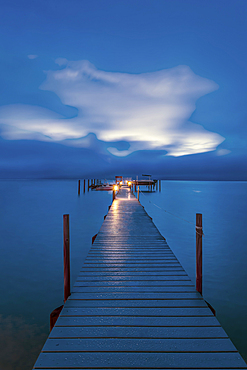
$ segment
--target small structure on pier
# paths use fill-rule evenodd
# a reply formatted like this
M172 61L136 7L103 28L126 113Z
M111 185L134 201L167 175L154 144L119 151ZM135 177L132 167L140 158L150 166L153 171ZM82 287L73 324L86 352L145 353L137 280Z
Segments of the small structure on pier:
M137 186L144 186L148 187L148 191L154 191L155 188L157 188L158 180L155 180L151 179L151 175L149 175L143 174L142 176L147 178L144 179L140 179L132 180L132 182L135 187L135 192Z

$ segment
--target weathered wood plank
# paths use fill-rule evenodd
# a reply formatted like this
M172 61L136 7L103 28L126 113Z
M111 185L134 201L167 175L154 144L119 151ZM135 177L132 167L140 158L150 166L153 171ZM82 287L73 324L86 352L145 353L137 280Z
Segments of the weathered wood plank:
M73 308L66 305L63 309L60 316L88 316L86 317L93 316L130 316L140 317L145 316L154 317L158 317L169 316L167 317L176 316L192 317L203 316L213 316L212 312L207 306L194 308L195 307L184 307L180 308L176 307L151 307L153 308L145 307L137 307L139 308L131 307L123 307L125 308L117 307L91 307L87 308L83 307L79 307Z
M163 293L153 292L149 293L143 292L139 293L137 292L131 293L133 292L128 292L112 293L108 292L96 293L92 293L74 292L71 299L76 300L154 300L152 299L159 300L194 300L192 299L198 300L202 299L198 292L192 292L186 293L182 292L170 293L171 292Z
M98 274L100 275L95 274L87 275L83 274L79 274L77 280L80 281L149 281L147 282L154 281L190 281L189 277L184 273L182 273L176 274L167 273L163 275L150 275L146 274L142 275L122 275L110 274L106 275Z
M144 292L146 293L149 292L155 293L153 292L161 293L168 292L173 293L178 292L182 293L189 292L194 292L194 288L191 284L191 286L163 286L159 287L155 286L134 286L130 287L124 286L108 286L106 287L102 286L98 287L88 286L83 286L83 283L78 283L73 286L72 292L94 293L119 292L117 293L123 292L121 293L131 292L129 293L137 292L139 293Z
M145 300L139 299L141 300L115 300L117 299L109 300L74 300L72 295L67 301L66 304L67 307L207 307L206 303L201 299L197 299L191 300L187 299L179 300L180 299L172 300L174 299L168 300L161 300L155 299Z
M50 334L50 338L157 338L181 338L227 338L225 331L220 327L111 327L113 326L105 327L95 326L89 327L61 327L55 326Z
M137 353L113 353L101 353L94 352L94 354L85 352L81 353L73 353L67 352L66 354L60 353L42 353L39 358L36 364L36 368L43 366L44 367L52 363L57 367L63 367L65 364L67 368L93 368L97 367L106 369L113 368L121 368L125 367L130 369L139 368L141 363L143 368L150 368L154 369L161 368L183 368L183 369L203 367L216 368L214 367L220 368L236 366L241 367L245 366L244 361L238 353L178 353L175 355L171 353L143 353L135 352Z
M77 326L137 326L155 327L153 326L162 327L174 327L178 326L185 327L196 327L200 326L203 327L220 326L218 320L214 317L174 317L134 317L136 316L130 317L92 317L68 317L60 316L57 321L56 326L68 326L72 327Z
M171 271L170 269L166 269L166 271L164 267L164 271L107 271L97 271L85 271L81 271L78 276L93 276L91 277L100 276L113 276L111 275L118 276L124 276L128 277L135 276L146 276L144 277L151 276L156 276L158 279L158 276L170 276L175 275L177 276L186 275L185 271L183 269L179 270Z
M117 341L114 339L92 339L88 338L86 339L49 339L45 344L42 352L74 352L78 351L87 352L149 352L195 352L236 352L236 349L232 343L228 338L218 339L139 339L122 339Z
M194 286L191 281L187 279L165 280L152 281L146 280L115 280L111 281L105 280L101 280L97 281L80 279L78 278L75 283L73 289L76 287L93 287L107 287L111 287L116 289L119 287L124 288L139 287L144 289L148 287L149 288L154 288L153 292L157 289L164 289L173 287L177 288L182 287L190 287L194 292Z
M178 261L174 258L173 257L167 258L162 258L154 260L148 259L150 258L143 259L131 258L123 260L114 258L100 258L98 255L97 258L88 260L85 261L85 266L82 267L86 267L92 268L101 267L115 267L113 266L119 267L123 266L124 267L148 267L155 266L160 267L168 265L179 265L181 266Z

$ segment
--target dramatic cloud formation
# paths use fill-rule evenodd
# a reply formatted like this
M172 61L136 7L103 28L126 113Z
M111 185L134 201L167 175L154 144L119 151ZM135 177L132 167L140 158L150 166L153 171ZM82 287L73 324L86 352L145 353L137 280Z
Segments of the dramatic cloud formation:
M26 105L8 105L0 108L0 120L2 137L9 140L24 139L33 139L43 141L59 142L70 146L89 147L88 135L93 132L99 140L106 143L108 152L116 156L125 156L135 151L142 150L165 150L169 156L178 156L214 151L224 138L218 134L206 130L201 126L188 121L195 108L195 104L197 99L217 89L218 85L211 81L194 74L188 66L182 66L150 73L134 74L106 72L98 70L87 61L69 62L65 59L61 58L56 61L62 69L47 72L47 77L40 89L55 92L64 104L78 108L78 117L67 119L44 108ZM115 144L118 140L127 143L123 147Z

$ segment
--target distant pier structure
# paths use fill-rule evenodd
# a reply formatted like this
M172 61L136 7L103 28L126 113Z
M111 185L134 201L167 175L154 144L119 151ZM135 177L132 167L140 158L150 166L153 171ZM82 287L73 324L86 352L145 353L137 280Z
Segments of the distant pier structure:
M131 180L136 192L137 187L140 186L148 188L148 191L154 191L156 189L157 191L158 184L158 180L155 180L151 179L151 175L145 174L141 175L146 178L145 179L141 179Z

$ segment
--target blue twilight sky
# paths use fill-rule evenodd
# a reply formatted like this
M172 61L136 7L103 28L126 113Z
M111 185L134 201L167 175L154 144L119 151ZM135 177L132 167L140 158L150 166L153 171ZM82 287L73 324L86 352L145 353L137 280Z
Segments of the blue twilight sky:
M172 179L224 179L247 180L247 94L246 85L247 63L247 0L206 0L89 0L9 1L0 2L1 19L0 26L0 177L108 177L116 174L133 175L149 172L157 177Z

